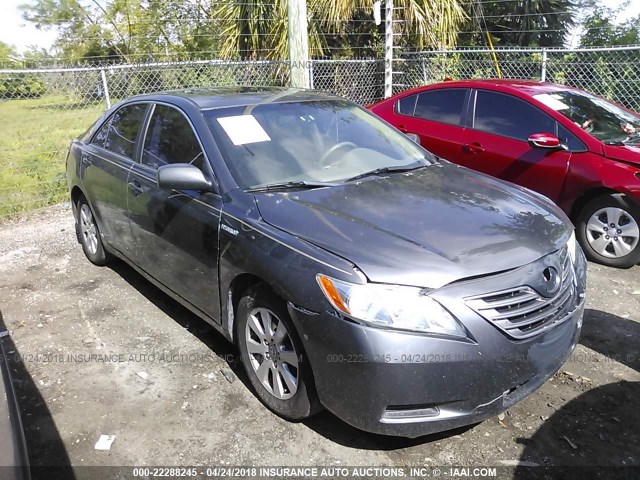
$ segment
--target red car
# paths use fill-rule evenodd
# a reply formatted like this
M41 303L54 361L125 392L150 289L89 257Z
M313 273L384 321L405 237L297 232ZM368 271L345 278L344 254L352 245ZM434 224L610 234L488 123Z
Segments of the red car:
M576 235L589 259L606 265L625 268L640 262L640 115L582 90L556 84L510 80L471 80L467 81L450 81L409 90L367 107L372 111L405 133L418 134L421 145L444 159L526 187L547 196L561 207L576 225Z

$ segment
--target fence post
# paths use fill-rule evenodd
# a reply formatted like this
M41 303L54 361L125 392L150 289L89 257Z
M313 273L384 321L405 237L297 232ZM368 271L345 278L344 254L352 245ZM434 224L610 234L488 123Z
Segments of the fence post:
M111 106L111 103L109 94L107 81L106 76L105 69L101 69L100 72L102 83L103 91L106 103L108 110Z
M541 76L541 81L544 82L546 81L547 71L547 51L544 47L542 50L542 55Z
M310 88L310 79L309 70L310 66L308 44L307 15L306 0L287 0L288 14L288 39L290 70L290 83L292 87Z
M385 63L384 86L384 97L389 98L393 93L393 64L392 66L393 58L393 0L386 0L385 5Z
M421 62L423 78L423 84L426 85L428 84L428 80L426 64L425 59L424 57L421 57Z

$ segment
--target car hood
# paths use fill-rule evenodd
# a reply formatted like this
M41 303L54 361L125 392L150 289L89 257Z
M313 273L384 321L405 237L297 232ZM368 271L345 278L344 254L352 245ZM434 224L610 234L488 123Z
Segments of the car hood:
M623 146L609 145L604 144L603 147L605 156L611 159L633 164L640 165L640 145L627 145Z
M396 173L332 187L303 191L259 194L255 197L261 215L266 222L353 262L367 276L370 281L437 288L459 279L507 270L524 265L558 249L566 242L572 225L563 212L543 197L521 188L446 162L441 162L412 172Z

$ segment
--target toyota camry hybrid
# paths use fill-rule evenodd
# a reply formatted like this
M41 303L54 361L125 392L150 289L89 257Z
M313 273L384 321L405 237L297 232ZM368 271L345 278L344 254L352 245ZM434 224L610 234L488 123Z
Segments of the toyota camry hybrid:
M211 324L238 347L249 380L261 402L285 419L301 420L325 408L355 427L375 433L413 437L475 423L505 410L540 387L566 360L578 341L584 308L586 260L574 236L572 224L561 210L540 194L442 160L355 103L328 94L296 89L228 88L135 96L112 108L69 148L67 175L79 242L90 262L102 266L115 257L127 261L151 282Z

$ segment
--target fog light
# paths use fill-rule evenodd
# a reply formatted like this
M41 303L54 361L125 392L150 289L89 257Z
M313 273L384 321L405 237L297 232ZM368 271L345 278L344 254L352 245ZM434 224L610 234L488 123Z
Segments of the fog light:
M438 416L441 412L437 406L425 406L413 405L411 406L388 406L382 416L381 421L384 423L388 423L412 421L418 420L422 418L426 418Z

